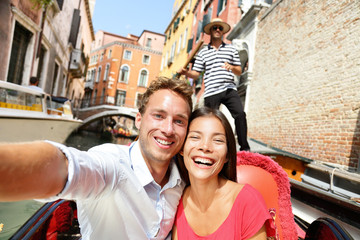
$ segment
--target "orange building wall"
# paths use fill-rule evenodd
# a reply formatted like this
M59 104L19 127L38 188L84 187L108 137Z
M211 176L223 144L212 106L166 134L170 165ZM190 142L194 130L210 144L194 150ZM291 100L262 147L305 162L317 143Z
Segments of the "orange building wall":
M94 53L92 55L98 54L100 59L101 52L104 52L104 56L103 61L96 63L96 76L100 65L102 67L100 81L94 84L94 90L98 89L97 98L101 97L102 90L105 86L106 90L105 95L113 97L115 102L116 98L116 89L126 91L125 107L136 107L136 93L144 93L149 83L157 77L160 71L161 57L161 52L149 50L137 45L127 44L125 46L114 43L113 44ZM128 83L118 82L120 73L120 69L124 64L128 65L130 69L129 74ZM147 69L149 76L145 87L138 86L139 77L142 69ZM126 49L132 52L132 56L131 60L127 60L122 57ZM109 62L110 68L108 79L103 82L106 66ZM144 53L145 54L150 56L150 63L146 64L142 63ZM112 52L111 57L109 60L108 55L111 48ZM97 99L97 103L98 105L101 99ZM94 91L93 92L93 98L94 96Z

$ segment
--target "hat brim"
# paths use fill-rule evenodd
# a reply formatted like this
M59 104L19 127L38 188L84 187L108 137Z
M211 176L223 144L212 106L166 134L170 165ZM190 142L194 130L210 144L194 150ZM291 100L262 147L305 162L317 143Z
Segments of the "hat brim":
M222 31L224 34L230 31L231 28L230 25L224 22L211 22L206 25L205 25L204 29L203 29L205 33L210 35L211 34L210 32L211 28L215 25L219 25L223 27L223 31Z

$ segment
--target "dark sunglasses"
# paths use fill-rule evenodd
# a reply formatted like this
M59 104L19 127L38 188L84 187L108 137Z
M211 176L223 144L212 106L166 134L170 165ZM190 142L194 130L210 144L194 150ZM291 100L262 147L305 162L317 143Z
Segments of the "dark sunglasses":
M223 31L223 27L221 26L214 26L213 25L212 30L215 31L218 29L221 31Z

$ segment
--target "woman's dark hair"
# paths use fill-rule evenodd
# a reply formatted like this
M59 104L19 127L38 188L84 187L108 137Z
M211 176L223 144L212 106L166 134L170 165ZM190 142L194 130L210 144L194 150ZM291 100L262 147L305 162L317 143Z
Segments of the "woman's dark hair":
M214 116L220 121L225 130L226 139L227 145L227 152L226 159L228 160L224 165L219 175L223 177L232 181L236 182L236 163L237 159L236 150L236 144L234 134L231 126L228 121L226 117L221 111L217 109L213 109L206 107L202 107L195 110L190 116L189 121L188 128L193 120L199 117L210 117ZM187 169L186 169L183 158L179 153L177 156L177 164L181 175L183 179L186 183L186 185L190 185L190 183Z

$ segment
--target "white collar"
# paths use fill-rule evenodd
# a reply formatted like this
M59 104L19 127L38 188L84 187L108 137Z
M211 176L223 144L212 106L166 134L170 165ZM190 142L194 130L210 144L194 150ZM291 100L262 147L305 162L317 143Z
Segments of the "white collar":
M135 175L140 182L143 187L153 182L153 183L157 184L154 179L149 170L141 153L139 141L135 141L130 147L130 159ZM182 182L179 171L175 163L174 159L172 159L169 166L170 170L170 174L169 181L165 184L164 189L167 188L171 188L181 183Z

